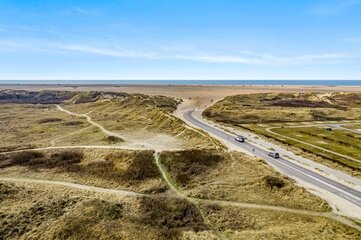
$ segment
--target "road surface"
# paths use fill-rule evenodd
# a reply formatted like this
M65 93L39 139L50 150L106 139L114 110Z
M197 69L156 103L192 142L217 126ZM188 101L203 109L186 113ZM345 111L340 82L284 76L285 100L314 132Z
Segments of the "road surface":
M189 110L184 113L183 116L186 120L195 126L211 134L216 136L221 139L227 141L244 150L250 152L255 155L265 160L267 163L280 170L285 174L291 177L296 178L307 183L332 193L345 200L361 208L361 192L358 191L342 184L303 167L285 159L281 157L282 158L275 159L269 156L267 151L252 144L248 142L241 143L234 140L235 136L222 130L209 125L204 122L199 120L195 118L193 114L195 110Z

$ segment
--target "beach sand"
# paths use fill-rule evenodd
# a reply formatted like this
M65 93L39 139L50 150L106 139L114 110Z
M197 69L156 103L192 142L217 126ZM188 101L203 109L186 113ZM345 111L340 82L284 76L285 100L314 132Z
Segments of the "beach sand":
M186 102L181 107L190 108L194 107L199 108L204 108L210 105L216 101L220 100L227 96L239 94L259 93L270 92L344 92L361 91L361 86L301 86L287 85L283 86L277 85L244 85L246 86L238 85L140 85L136 84L132 85L69 85L44 84L42 85L34 84L18 84L11 85L0 85L0 90L7 89L28 90L32 91L47 90L83 91L103 91L116 92L139 93L150 95L161 95L173 97L178 99L182 99Z

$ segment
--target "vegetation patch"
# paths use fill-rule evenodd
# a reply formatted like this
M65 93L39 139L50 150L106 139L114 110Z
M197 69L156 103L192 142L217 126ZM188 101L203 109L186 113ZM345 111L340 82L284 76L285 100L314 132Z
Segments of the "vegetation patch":
M1 215L0 222L0 239L13 239L18 238L23 235L27 233L32 231L38 226L49 220L58 218L63 215L66 211L66 209L75 204L78 201L75 199L70 199L54 200L48 199L47 202L38 201L29 208L19 213L5 213Z
M45 104L58 104L64 101L71 99L76 94L75 92L65 91L44 91L36 92L20 90L4 90L0 91L0 103L22 103L38 104L36 103Z
M68 122L64 122L63 125L68 126L76 126L83 125L83 122L79 121L66 121Z
M109 144L115 144L119 143L124 142L124 140L118 137L114 136L107 136L103 138L103 141L105 141Z
M354 229L346 226L339 222L321 217L315 217L304 215L278 211L255 209L251 209L227 206L222 206L222 210L216 209L208 205L202 207L208 218L217 230L223 232L228 239L314 239L320 237L326 239L358 239L361 237L361 233Z
M275 176L266 176L265 178L264 176L264 181L267 187L270 187L271 189L275 188L279 188L279 189L284 187L286 183L285 182L282 178Z
M204 175L218 164L223 160L223 155L219 154L214 150L208 150L190 149L192 150L187 150L175 152L163 152L160 157L162 163L171 174L177 183L185 187L193 178Z
M0 183L0 202L4 199L12 196L18 192L18 189L14 186L12 184Z
M361 159L360 151L361 138L356 134L351 134L344 130L332 129L334 130L328 132L326 128L318 127L280 127L272 129L272 132L266 131L266 127L261 126L257 124L248 124L241 127L251 131L265 136L271 138L288 146L295 146L302 150L303 154L313 154L308 156L322 163L334 168L338 168L348 172L355 176L360 176L361 163L351 160L342 156L334 154L330 152L322 150L323 149L328 150L348 156L357 159ZM302 143L303 142L308 143L321 148L321 149ZM287 137L283 137L277 134L280 134ZM327 145L323 143L327 141Z
M204 199L215 200L221 200L237 202L245 202L249 203L270 205L318 211L331 211L330 206L322 199L310 193L305 189L294 184L292 180L279 174L272 168L263 161L258 158L252 157L243 153L233 152L229 153L227 152L219 153L223 159L215 167L209 168L205 174L200 174L196 176L189 182L185 186L188 196Z
M142 218L139 220L144 224L159 228L172 229L179 228L192 230L197 231L207 230L208 228L205 224L203 220L202 216L198 209L192 204L185 199L173 198L165 196L151 197L143 197L140 202L140 209Z
M283 122L321 121L324 120L340 120L361 119L361 106L360 101L361 97L361 93L332 93L328 94L320 93L263 93L261 94L249 94L230 96L214 104L203 112L204 116L219 122L234 124L262 123Z
M41 124L46 123L60 122L64 120L60 118L45 118L40 120L37 122Z
M71 169L72 165L80 163L83 157L82 152L76 151L70 151L66 150L62 151L49 155L45 155L44 153L36 151L28 151L20 152L13 154L9 155L8 161L4 161L0 166L1 167L8 167L17 165L21 166L25 166L35 170L41 168L56 168Z
M105 157L105 159L108 163L108 166L112 165L112 167L117 167L119 163L124 163L124 160L128 158L129 159L129 163L125 169L125 170L121 172L120 177L124 179L133 180L144 180L150 178L160 177L161 176L158 168L155 163L154 156L153 157L154 151L141 151L133 155L129 156L129 154L124 152L120 153L110 154Z

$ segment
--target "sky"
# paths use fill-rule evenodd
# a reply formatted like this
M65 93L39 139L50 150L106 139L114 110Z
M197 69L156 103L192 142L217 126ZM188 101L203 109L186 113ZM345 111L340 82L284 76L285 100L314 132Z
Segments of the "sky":
M82 0L0 0L0 80L98 80L195 79L248 79L276 79L280 80L335 79L361 80L361 0L299 0L295 1L277 0Z

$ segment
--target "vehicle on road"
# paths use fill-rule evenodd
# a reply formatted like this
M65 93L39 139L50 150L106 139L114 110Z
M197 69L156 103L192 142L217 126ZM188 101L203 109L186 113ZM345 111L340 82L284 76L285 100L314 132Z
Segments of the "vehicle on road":
M245 142L245 137L241 136L236 136L235 139L236 141L241 142Z
M276 158L280 158L280 154L276 152L270 152L267 154L271 157Z

